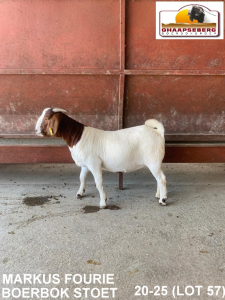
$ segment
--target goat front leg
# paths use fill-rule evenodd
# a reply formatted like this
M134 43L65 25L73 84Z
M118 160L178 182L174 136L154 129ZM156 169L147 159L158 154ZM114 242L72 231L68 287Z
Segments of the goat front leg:
M107 203L107 197L104 191L103 186L102 171L101 166L101 162L97 163L94 163L96 164L89 168L92 173L94 177L95 183L100 195L100 208L105 208Z
M155 196L156 198L160 198L160 189L158 183L157 184L157 191Z
M80 187L77 193L77 199L83 198L82 197L85 191L86 185L86 178L89 171L87 167L81 167L80 180Z

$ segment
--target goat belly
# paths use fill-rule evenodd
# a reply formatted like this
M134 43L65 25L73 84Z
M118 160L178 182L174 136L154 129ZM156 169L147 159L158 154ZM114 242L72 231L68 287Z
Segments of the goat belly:
M136 167L131 169L131 168L122 169L110 168L102 167L103 170L115 173L121 172L123 173L127 173L135 171L140 169L144 167L145 166L140 166Z
M125 173L135 171L144 167L144 165L131 164L127 164L119 165L115 163L116 164L110 163L104 163L103 161L102 168L102 169L107 171L114 172L120 172Z

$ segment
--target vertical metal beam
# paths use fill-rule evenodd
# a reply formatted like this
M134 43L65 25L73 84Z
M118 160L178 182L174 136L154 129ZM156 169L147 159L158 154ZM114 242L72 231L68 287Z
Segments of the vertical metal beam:
M123 128L123 124L124 104L124 98L125 78L124 72L125 66L125 0L120 0L120 66L119 87L119 93L118 114L118 129L122 129ZM122 190L123 188L123 173L119 171L119 189Z
M123 123L124 103L124 90L125 76L124 72L125 68L125 0L120 0L120 67L119 86L119 96L118 115L118 129L122 129L123 127Z
M118 129L122 129L123 127L123 120L124 102L124 87L125 77L124 75L120 75L119 82L119 97L118 114ZM119 190L123 190L123 173L121 172L119 172Z
M120 67L119 86L119 96L118 115L118 129L122 129L123 127L123 119L124 99L124 88L125 76L124 72L125 68L125 0L120 0Z
M125 64L125 0L120 0L120 68L121 74L124 74Z
M119 190L123 190L123 173L121 172L119 172Z
M122 129L123 127L123 123L124 107L124 87L125 79L125 75L122 75L122 73L119 77L119 94L118 111L118 129Z
M118 115L118 129L122 129L123 127L124 104L124 98L125 78L124 70L125 68L125 0L120 0L120 67L119 88L119 94ZM123 188L123 173L119 171L119 189L122 190Z

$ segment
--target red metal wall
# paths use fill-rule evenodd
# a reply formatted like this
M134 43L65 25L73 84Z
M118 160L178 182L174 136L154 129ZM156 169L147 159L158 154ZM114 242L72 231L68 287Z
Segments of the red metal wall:
M0 56L1 68L21 70L28 69L37 69L44 72L52 69L69 70L76 68L89 68L118 69L120 64L119 55L120 17L120 4L118 0L90 1L92 0L75 0L71 1L63 0L2 0L0 3L0 36L2 43L0 51Z
M78 120L87 124L101 128L110 130L117 129L117 124L118 118L117 114L118 102L118 79L116 76L90 75L36 75L0 75L1 105L1 116L0 131L2 135L23 134L27 134L34 133L35 124L38 116L45 107L62 107L66 109Z
M88 125L110 130L143 124L146 119L154 117L163 122L166 130L166 140L174 144L168 144L166 161L202 161L201 151L196 147L201 147L205 154L203 161L224 161L225 122L224 117L225 52L225 40L155 40L155 9L156 1L150 0L72 0L1 0L0 5L0 134L3 142L0 146L0 162L9 162L52 161L50 156L46 158L46 151L35 150L35 155L21 156L19 160L15 155L7 156L8 146L3 144L6 138L27 138L32 137L37 118L45 107L63 107L76 119ZM67 161L66 154L59 155L59 162ZM64 153L65 149L59 148L57 153ZM32 152L28 146L27 153Z
M0 38L1 42L0 53L0 91L1 111L0 134L5 135L34 133L34 126L38 116L44 107L63 107L80 120L91 125L106 129L116 129L118 120L118 92L119 76L102 76L112 69L119 74L120 62L120 5L119 1L106 0L102 1L54 0L2 0L0 4Z
M174 139L176 134L176 139L193 141L205 139L205 141L214 140L216 135L217 140L224 140L225 130L225 93L222 87L225 83L224 71L225 59L225 45L224 40L184 40L180 39L174 40L156 40L156 34L155 1L127 1L127 10L128 22L126 40L126 69L130 70L126 85L125 120L125 126L129 127L142 122L150 116L154 116L163 122L165 126L168 139Z

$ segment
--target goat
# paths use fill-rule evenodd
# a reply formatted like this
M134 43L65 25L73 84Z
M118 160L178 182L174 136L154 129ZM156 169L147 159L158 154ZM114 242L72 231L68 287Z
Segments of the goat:
M129 172L137 170L147 166L157 181L157 190L156 197L159 198L159 204L166 205L167 192L166 185L166 178L161 168L162 161L164 157L165 151L164 128L162 124L156 120L152 119L146 121L144 125L113 131L105 131L84 125L69 117L65 110L57 108L45 108L37 122L35 127L37 135L48 137L54 136L63 138L69 147L73 159L78 166L81 167L80 180L80 187L77 193L77 198L81 198L85 191L86 181L86 177L89 171L93 174L98 191L100 195L100 208L105 208L107 201L106 193L103 188L102 170L107 170L113 172Z
M216 23L216 15L213 15L213 14L206 11L200 6L192 6L188 11L188 15L191 22L193 22L193 20L197 20L199 24L200 23Z

